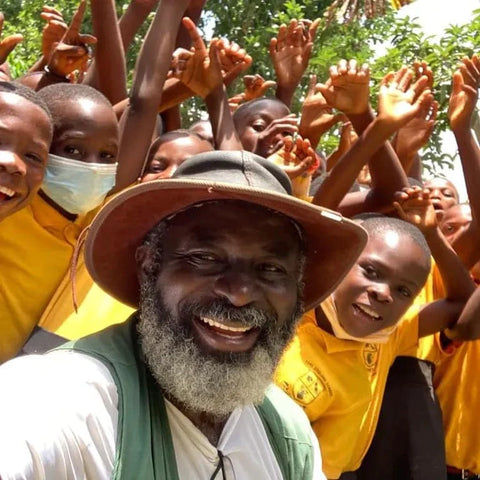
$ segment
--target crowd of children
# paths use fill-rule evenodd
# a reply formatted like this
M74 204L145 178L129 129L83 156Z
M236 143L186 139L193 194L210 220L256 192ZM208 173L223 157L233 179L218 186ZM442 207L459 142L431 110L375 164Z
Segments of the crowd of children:
M480 280L480 191L475 184L480 177L480 148L470 126L478 98L480 59L475 55L461 59L453 75L447 119L456 140L469 200L460 204L456 188L447 178L422 179L421 151L435 127L437 108L433 73L424 61L385 75L380 86L376 112L370 103L370 67L340 58L320 84L313 75L300 113L290 111L292 98L307 68L319 22L293 20L282 26L268 48L276 76L275 81L245 74L245 90L227 98L227 86L249 69L253 60L243 48L224 39L213 39L207 46L195 26L205 1L191 1L180 25L159 7L144 40L127 95L125 51L157 1L132 0L121 19L117 19L114 0L82 0L69 26L57 9L45 6L41 14L45 21L41 57L21 78L11 78L7 58L22 36L0 39L0 364L27 354L39 353L125 321L134 310L105 292L92 279L83 260L83 234L106 201L135 183L168 180L189 157L216 150L247 150L278 164L289 176L295 197L357 220L368 233L369 241L355 265L324 302L304 314L273 379L304 410L319 441L324 473L327 479L368 479L429 480L480 478L480 435L475 426L475 413L480 406L480 389L475 382L480 354L480 291L475 289ZM209 120L181 126L178 106L193 95L203 97ZM334 126L342 130L337 149L327 159L322 152L322 136ZM93 35L81 34L85 8L91 8ZM326 270L319 283L333 275Z

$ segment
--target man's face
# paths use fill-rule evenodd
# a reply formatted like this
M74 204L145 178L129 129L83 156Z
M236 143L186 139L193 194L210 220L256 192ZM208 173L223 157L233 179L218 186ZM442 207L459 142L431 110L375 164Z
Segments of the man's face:
M46 112L38 106L17 94L1 92L0 97L0 220L29 204L40 186L43 178L48 157L52 128L50 120Z
M445 179L441 178L434 178L424 183L425 187L430 190L430 198L434 207L440 214L445 212L450 207L458 203L458 194L452 183Z
M392 230L388 230L384 232L377 232L370 236L368 243L355 265L334 292L334 297L339 320L344 329L351 335L358 337L363 337L396 324L405 313L424 284L428 273L426 263L425 254L419 246L406 235L402 235Z
M161 257L155 276L147 272L152 271L151 254L146 251L140 266L143 272L140 332L144 351L154 374L166 393L193 409L223 415L229 413L238 405L260 401L282 352L292 335L300 309L298 296L301 265L300 241L296 229L288 219L253 205L240 202L213 202L178 214L170 223L163 239Z

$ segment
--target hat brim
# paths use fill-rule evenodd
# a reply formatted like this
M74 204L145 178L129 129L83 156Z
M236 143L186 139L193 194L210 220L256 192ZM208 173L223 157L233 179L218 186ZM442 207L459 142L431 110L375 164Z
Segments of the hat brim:
M305 284L303 300L307 310L315 307L333 291L353 265L367 242L367 232L357 224L330 210L319 207L286 195L232 184L190 180L176 180L172 179L144 183L125 190L109 201L94 218L87 235L85 245L85 257L86 265L94 281L106 292L127 305L137 308L139 303L139 287L135 256L137 248L142 244L147 233L164 218L197 203L213 200L236 200L248 202L281 212L295 221L304 229L307 247L306 254L307 258L303 279ZM232 218L232 229L236 219Z

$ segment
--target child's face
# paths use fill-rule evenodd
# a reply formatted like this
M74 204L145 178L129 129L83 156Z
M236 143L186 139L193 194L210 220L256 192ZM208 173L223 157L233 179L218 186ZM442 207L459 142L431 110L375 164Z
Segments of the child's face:
M261 134L270 126L273 121L286 117L290 112L288 107L278 102L261 102L257 109L251 111L242 116L238 123L236 123L236 128L241 142L244 149L262 156L267 157L271 155L281 147L283 138L291 133L281 131L281 128L260 144L258 141Z
M425 283L428 273L424 251L411 239L407 235L403 235L391 230L387 231L371 235L366 247L355 265L337 288L333 294L337 310L339 322L349 334L358 337L363 337L396 324L406 312Z
M455 205L446 210L442 217L441 221L439 225L441 230L447 241L451 244L467 229L472 221L472 217L469 205Z
M119 129L116 117L112 108L108 106L98 104L86 99L67 102L62 110L62 124L56 127L50 151L53 154L75 160L91 163L115 163L118 151L119 135Z
M207 141L194 136L180 136L169 141L161 142L149 163L141 180L142 183L154 180L170 178L181 164L190 157L197 154L214 150L212 145Z
M435 178L425 182L425 187L430 190L430 198L436 211L444 212L452 206L458 204L458 195L455 188L452 183L445 179L439 178Z
M52 128L51 122L46 112L37 105L18 95L11 93L0 92L0 220L29 204L42 183L49 152Z

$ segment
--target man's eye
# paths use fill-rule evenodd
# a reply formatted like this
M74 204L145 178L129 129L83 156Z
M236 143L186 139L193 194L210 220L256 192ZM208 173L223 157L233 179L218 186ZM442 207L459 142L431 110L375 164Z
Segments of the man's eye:
M219 261L218 257L212 254L206 253L196 253L188 256L189 260L194 263L205 263L203 264L210 263L214 263Z
M38 155L34 153L28 153L25 155L27 159L31 160L36 163L44 163L44 159L42 158Z
M258 269L263 272L269 273L273 273L277 274L281 273L285 273L285 269L280 266L275 264L268 263L264 263L264 264L259 265Z
M81 155L81 151L76 147L70 146L66 146L64 150L65 152L66 153L70 155Z
M266 127L266 126L263 122L261 123L256 123L252 124L252 128L256 131L258 132L262 132Z

